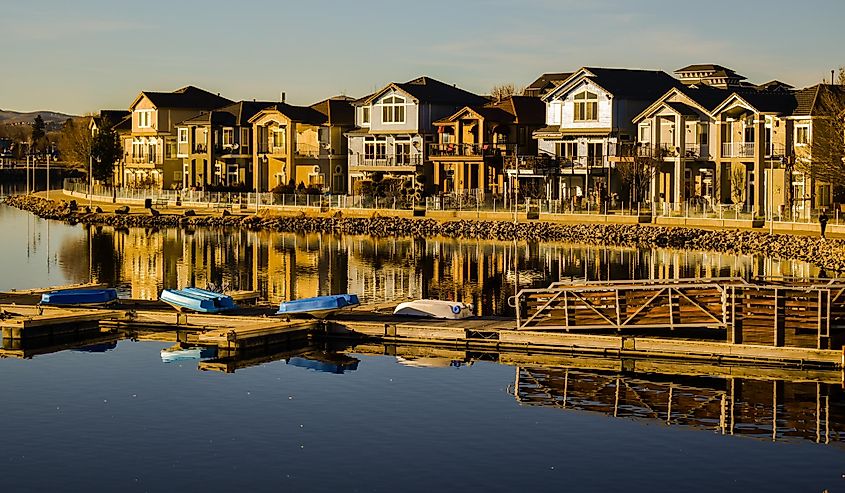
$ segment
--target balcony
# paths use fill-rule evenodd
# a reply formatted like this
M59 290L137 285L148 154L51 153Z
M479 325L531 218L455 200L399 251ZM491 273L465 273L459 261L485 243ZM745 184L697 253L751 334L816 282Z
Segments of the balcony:
M203 154L207 153L208 148L207 145L203 144L195 144L192 149L192 154Z
M428 149L430 157L476 157L499 156L512 152L515 148L515 144L511 143L490 143L486 144L464 143L437 143L430 144Z
M320 146L304 143L297 143L296 148L295 154L299 157L314 158L319 158L320 152Z
M422 164L422 155L418 154L411 155L405 154L401 154L390 156L369 157L364 155L356 154L349 157L349 165L353 167L380 168L396 168L407 167L412 168L418 165Z
M754 157L755 153L755 142L727 142L722 144L722 157Z
M709 149L709 145L705 144L687 143L685 146L684 157L694 159L706 159L710 157Z

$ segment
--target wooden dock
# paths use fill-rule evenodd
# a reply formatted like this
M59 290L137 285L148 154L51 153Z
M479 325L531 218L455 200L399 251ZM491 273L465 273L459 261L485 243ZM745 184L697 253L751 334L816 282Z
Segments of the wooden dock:
M0 327L3 339L17 339L62 333L73 333L92 328L97 328L100 321L112 319L125 319L129 316L125 311L102 309L84 309L18 305L0 305Z

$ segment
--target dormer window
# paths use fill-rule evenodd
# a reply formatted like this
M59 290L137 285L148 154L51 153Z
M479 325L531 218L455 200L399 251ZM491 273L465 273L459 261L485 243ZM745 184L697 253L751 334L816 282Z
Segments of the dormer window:
M574 121L594 121L598 120L598 94L588 91L584 91L574 96Z
M405 123L405 99L397 96L392 96L385 98L382 102L382 123Z

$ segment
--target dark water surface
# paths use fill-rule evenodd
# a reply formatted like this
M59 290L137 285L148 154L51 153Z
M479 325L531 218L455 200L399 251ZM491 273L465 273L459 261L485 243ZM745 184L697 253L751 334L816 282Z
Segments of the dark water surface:
M371 346L344 348L344 356L319 352L269 354L229 374L198 369L220 369L220 360L163 362L161 352L173 343L123 339L84 351L30 352L31 359L0 359L0 476L5 491L784 491L842 491L845 486L845 451L839 443L845 432L845 399L837 375L783 374L753 370L740 379L695 367L680 372L607 360L515 360L513 356ZM386 240L198 230L118 231L50 223L0 205L0 290L94 280L118 284L126 296L155 298L160 288L226 281L236 289L259 289L272 301L344 290L359 293L368 301L427 296L474 301L482 313L501 313L515 285L543 285L562 276L606 278L779 274L815 275L812 265L755 258L657 250L593 249L569 245L537 245L441 240ZM331 368L338 359L355 364Z

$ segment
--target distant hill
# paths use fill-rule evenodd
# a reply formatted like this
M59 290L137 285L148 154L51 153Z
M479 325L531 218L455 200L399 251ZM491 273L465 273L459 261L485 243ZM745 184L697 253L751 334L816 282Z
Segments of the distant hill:
M69 118L75 117L75 115L71 115L50 111L44 111L22 112L0 109L0 124L31 124L35 117L40 114L43 120L50 126L50 124L62 124Z

